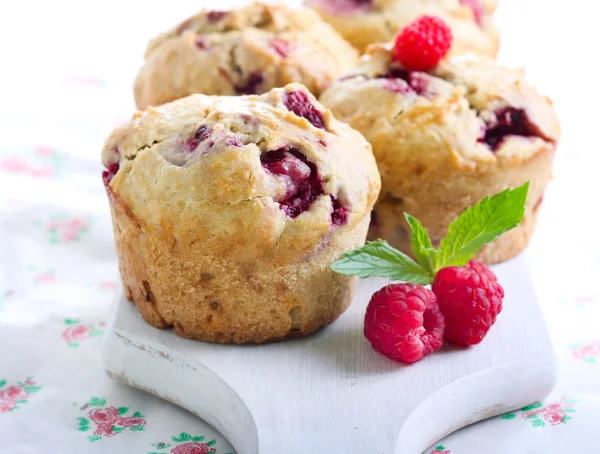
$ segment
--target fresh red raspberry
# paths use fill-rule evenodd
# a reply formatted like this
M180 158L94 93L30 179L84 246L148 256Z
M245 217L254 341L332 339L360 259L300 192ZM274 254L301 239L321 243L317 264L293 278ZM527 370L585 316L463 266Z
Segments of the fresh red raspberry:
M413 284L391 284L372 295L366 311L364 329L364 334L376 351L398 362L412 363L417 361L437 350L443 345L444 319L438 307L435 295L429 289Z
M474 345L480 343L496 320L497 315L501 312L504 292L495 275L485 264L472 259L465 267L454 266L443 268L437 273L432 288L437 298L441 311L444 315L446 325L444 336L446 340L461 346Z
M436 66L439 62L448 52L452 43L452 34L451 30L444 21L437 17L433 16L422 16L402 29L396 38L394 50L395 59L401 63L407 69L417 71L425 71L431 69Z

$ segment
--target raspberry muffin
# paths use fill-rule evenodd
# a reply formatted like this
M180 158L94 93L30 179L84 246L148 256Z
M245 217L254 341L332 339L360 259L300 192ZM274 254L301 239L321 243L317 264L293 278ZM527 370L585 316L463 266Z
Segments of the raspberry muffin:
M328 24L322 21L316 13L308 9L255 3L245 7L228 11L206 10L188 19L172 30L160 36L151 42L146 52L145 63L138 74L134 89L137 108L142 109L149 105L158 105L196 93L211 95L232 95L259 94L293 82L302 83L312 92L318 95L327 84L353 67L358 61L358 52Z
M160 328L174 327L175 332L184 337L224 343L260 342L308 334L336 319L349 306L356 281L331 271L330 264L365 241L372 209L380 189L380 178L370 146L360 134L334 118L302 85L292 84L260 96L224 97L196 95L136 113L130 122L116 129L107 140L101 156L106 169L102 175L109 195L121 274L127 297L136 304L146 322Z
M386 239L396 247L410 254L410 238L403 214L407 212L419 219L429 231L435 244L444 236L449 225L465 207L472 205L484 197L531 181L525 217L521 225L488 245L481 252L478 258L489 264L504 261L518 254L527 244L533 232L544 190L551 177L552 163L560 133L557 117L550 101L525 82L523 72L503 68L490 59L472 56L454 57L442 62L428 73L407 71L392 59L391 45L375 45L363 58L362 64L350 74L331 85L321 96L321 102L330 108L334 115L364 134L372 145L382 178L382 190L374 214L370 237Z
M471 52L495 58L499 47L499 34L492 17L497 5L497 0L304 0L305 5L312 7L318 11L322 18L340 32L342 36L358 49L364 51L369 44L390 41L399 30L420 16L431 15L440 17L451 27L454 37L454 44L451 52L455 55Z

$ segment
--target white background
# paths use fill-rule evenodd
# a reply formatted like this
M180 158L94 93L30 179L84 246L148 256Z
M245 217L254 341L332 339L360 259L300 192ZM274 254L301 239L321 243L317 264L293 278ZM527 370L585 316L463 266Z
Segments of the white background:
M152 434L158 441L184 430L210 436L212 432L193 417L162 401L112 383L103 376L98 360L99 343L94 344L85 355L66 349L51 327L67 312L92 319L106 319L110 295L88 295L82 284L94 275L116 280L116 266L107 206L100 181L99 154L102 142L117 122L129 116L133 108L132 85L148 40L206 5L221 9L231 2L166 2L88 1L0 2L0 152L42 142L66 151L66 174L61 182L35 182L0 172L0 289L27 280L19 270L30 262L63 270L56 286L45 292L22 290L20 299L0 310L0 379L29 373L44 381L45 391L32 399L27 408L0 417L0 452L20 453L57 452L150 452L149 440L122 435L90 445L73 428L73 415L57 406L61 400L103 394L143 407L154 417ZM501 63L515 67L526 67L529 81L554 100L564 130L555 168L555 178L549 187L537 232L528 254L535 283L562 366L560 381L549 402L565 395L579 399L577 411L567 425L534 429L524 421L492 420L460 432L441 442L454 454L487 452L494 453L600 452L596 434L600 426L600 365L576 362L569 347L572 343L600 341L599 318L600 249L598 245L598 172L600 161L600 92L598 85L599 8L594 0L502 0L496 17L502 33ZM86 241L61 250L44 245L29 221L63 210L84 211L96 217L96 225ZM104 89L64 85L65 78L85 76L104 80ZM583 308L574 303L577 295L591 295L592 303ZM227 445L219 439L218 454L228 451ZM6 202L9 198L22 201L18 208Z

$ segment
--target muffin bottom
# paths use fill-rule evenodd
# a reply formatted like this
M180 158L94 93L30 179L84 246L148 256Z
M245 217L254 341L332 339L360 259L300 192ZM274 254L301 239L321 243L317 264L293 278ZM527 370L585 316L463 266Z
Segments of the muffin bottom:
M487 172L473 173L450 172L444 167L429 176L417 175L410 179L402 180L403 187L385 188L387 178L383 178L384 186L379 199L373 211L373 219L368 235L369 240L384 239L394 247L404 252L412 257L410 230L404 216L405 211L417 218L429 232L434 246L438 248L440 240L447 234L448 227L467 206L472 206L486 196L492 196L507 188L517 188L528 181L530 182L524 217L519 226L505 233L494 241L486 245L475 257L487 264L500 263L516 256L526 248L535 229L538 211L542 201L544 192L552 174L552 164L555 152L552 146L542 147L531 159L524 162L519 160L508 162ZM396 194L403 194L402 198Z
M171 246L172 242L142 226L132 213L113 196L111 206L121 274L127 298L135 303L145 321L158 328L173 328L175 333L182 337L220 343L259 343L307 335L336 320L351 303L357 279L337 274L329 266L344 253L364 244L369 222L368 214L356 224L333 231L311 252L287 263L280 257L266 255L251 262L240 264L227 257L213 256L195 248Z

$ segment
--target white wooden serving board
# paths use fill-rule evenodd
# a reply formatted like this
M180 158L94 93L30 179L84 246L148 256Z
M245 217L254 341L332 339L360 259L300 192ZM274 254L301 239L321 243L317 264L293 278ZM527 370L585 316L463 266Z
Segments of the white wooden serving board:
M503 313L482 344L466 350L449 346L413 365L407 366L391 361L375 352L363 336L364 311L372 293L388 282L382 279L362 280L352 306L338 321L307 338L261 345L219 345L183 339L167 330L159 330L145 323L135 308L122 294L118 296L115 320L106 337L103 355L105 368L111 377L175 403L196 414L223 434L240 454L302 454L309 453L362 454L417 454L446 435L467 425L526 405L547 395L556 380L556 364L550 341L531 283L525 259L521 257L493 268L506 291Z

